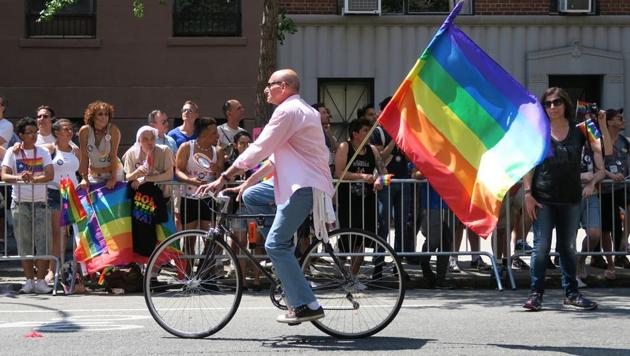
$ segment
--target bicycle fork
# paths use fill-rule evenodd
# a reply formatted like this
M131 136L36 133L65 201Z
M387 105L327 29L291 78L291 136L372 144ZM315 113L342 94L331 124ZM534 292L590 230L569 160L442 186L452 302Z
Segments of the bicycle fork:
M334 254L334 250L332 246L328 241L324 245L324 251L330 256L341 273L346 283L354 283L350 274L344 267L339 258ZM347 292L345 297L352 305L352 309L356 310L359 309L360 305L354 298L351 292Z

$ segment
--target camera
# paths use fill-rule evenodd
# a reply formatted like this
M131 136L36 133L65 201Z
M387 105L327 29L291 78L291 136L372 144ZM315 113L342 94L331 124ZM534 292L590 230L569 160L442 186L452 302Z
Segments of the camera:
M597 116L597 115L599 112L599 108L597 104L595 103L589 103L587 107L587 113L593 115Z

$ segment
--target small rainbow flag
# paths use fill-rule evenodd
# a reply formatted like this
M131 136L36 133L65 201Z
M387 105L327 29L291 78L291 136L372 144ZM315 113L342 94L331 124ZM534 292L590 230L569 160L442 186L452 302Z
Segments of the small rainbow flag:
M86 218L87 214L81 203L80 199L72 181L69 177L61 178L59 189L62 200L62 211L60 215L60 225L64 226L76 223Z
M387 174L379 176L379 180L382 185L385 186L389 186L391 183L392 177L395 175L391 174Z
M267 160L262 161L255 166L255 167L251 169L252 174L257 171L264 167L265 167L270 164L270 163L269 159L265 159ZM273 174L266 175L268 176L263 177L262 181L266 181L270 180L273 176Z
M495 229L503 199L512 185L550 154L550 134L549 121L539 101L513 78L453 23L464 4L461 0L454 8L400 86L378 120L415 165L426 177L445 202L464 224L481 236L486 237Z
M590 119L588 119L576 125L585 136L588 140L589 142L593 142L596 141L601 138L601 133L598 128L596 124Z
M586 114L589 106L591 103L584 101L577 101L576 110L577 113Z

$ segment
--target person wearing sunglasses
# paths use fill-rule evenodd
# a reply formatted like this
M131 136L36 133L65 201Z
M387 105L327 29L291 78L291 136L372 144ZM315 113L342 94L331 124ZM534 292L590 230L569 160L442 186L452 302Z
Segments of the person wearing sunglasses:
M43 105L37 108L36 116L37 122L38 132L36 144L38 145L49 144L56 142L54 135L52 133L52 124L55 119L56 115L54 110L49 106Z
M324 207L332 208L331 198L334 191L328 161L328 153L318 111L314 109L299 96L300 81L296 72L290 69L283 69L275 72L269 77L264 91L268 103L277 105L271 117L259 136L236 160L233 164L214 181L199 187L198 194L219 190L235 176L254 167L265 159L271 156L270 163L260 169L238 188L238 201L243 193L243 200L248 210L253 214L270 213L274 210L269 204L268 196L273 196L277 206L274 221L271 228L262 228L263 233L266 237L265 248L272 261L287 297L288 313L279 316L276 320L283 323L296 323L324 318L324 312L307 281L294 255L293 235L311 211L315 212L316 230L325 234L327 222L334 222L334 213ZM245 189L261 187L255 180L273 172L274 180L273 188L270 184L257 196L249 196ZM319 216L321 210L327 211ZM322 209L314 208L314 204Z
M67 229L60 226L61 204L61 198L59 188L62 179L68 178L72 180L74 187L78 186L76 175L79 168L79 148L71 142L74 136L74 129L70 120L64 118L55 121L52 125L52 134L55 139L54 143L40 145L50 153L53 165L54 175L53 182L56 184L47 186L47 202L48 206L51 211L52 221L52 253L59 258L63 265ZM53 272L55 268L55 262L51 260L49 271L45 278L46 282L50 283L53 279Z
M523 307L531 311L541 311L545 286L545 276L547 261L550 252L553 230L556 229L556 250L559 254L562 277L562 285L565 291L564 309L592 310L597 308L598 304L586 298L579 292L576 274L576 234L579 225L582 199L591 195L596 185L604 176L600 139L591 141L577 128L574 116L575 110L569 95L565 90L557 87L551 87L544 92L540 99L550 124L551 148L552 154L523 177L524 201L526 212L533 221L534 243L531 264L531 292ZM583 187L580 177L583 146L588 144L594 153L595 177Z
M169 128L168 116L165 112L157 108L148 114L148 125L158 130L158 135L156 141L157 144L164 145L168 147L171 151L174 157L177 151L177 145L174 139L167 135Z
M116 125L112 123L114 112L114 108L111 104L100 101L96 101L89 104L84 113L84 124L79 131L80 161L80 166L79 170L82 180L79 185L86 189L92 184L104 182L108 189L112 189L119 182L123 180L123 173L122 164L118 156L118 150L121 138L121 134L119 129Z
M169 131L168 135L175 140L178 149L183 143L197 138L195 131L195 123L199 116L199 107L195 102L188 100L184 104L181 110L181 117L183 121L182 125L175 128Z
M37 134L37 123L33 118L27 117L18 121L16 125L16 132L21 140L20 148L17 152L12 149L8 149L2 162L2 181L13 184L11 211L14 223L14 230L19 256L33 255L37 256L50 255L51 239L51 223L43 223L51 221L50 211L47 207L46 194L46 186L41 184L34 185L30 183L43 183L51 181L54 176L54 172L50 155L47 150L35 145ZM49 261L45 259L29 259L21 261L26 281L19 292L28 293L46 294L52 291L44 279L49 267ZM35 272L34 263L37 267Z

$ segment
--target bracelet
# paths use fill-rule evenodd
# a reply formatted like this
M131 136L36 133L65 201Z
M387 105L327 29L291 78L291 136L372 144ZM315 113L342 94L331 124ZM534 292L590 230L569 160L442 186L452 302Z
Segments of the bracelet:
M527 193L531 194L531 189L525 189L524 192L524 194L529 194Z
M227 180L229 181L231 179L227 176L229 175L225 172L222 172L220 175L220 177L222 177Z

